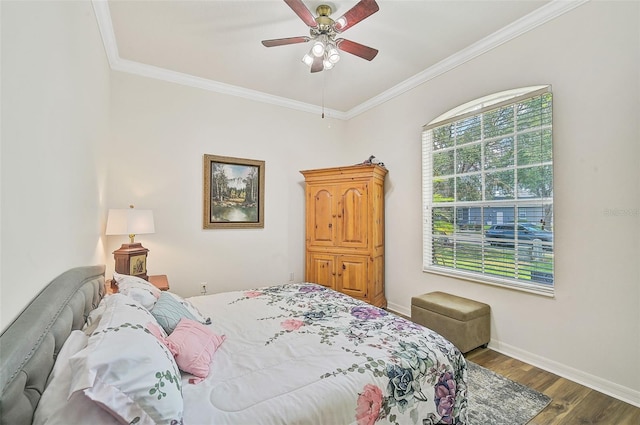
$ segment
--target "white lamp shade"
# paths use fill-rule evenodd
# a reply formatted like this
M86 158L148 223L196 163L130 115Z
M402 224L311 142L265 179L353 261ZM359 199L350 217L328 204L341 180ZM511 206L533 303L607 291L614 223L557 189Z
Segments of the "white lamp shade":
M340 29L347 25L347 19L343 16L334 22L337 29Z
M333 47L328 50L327 57L328 61L332 63L333 64L337 63L340 60L340 56L338 50L334 47Z
M311 50L313 55L317 57L321 57L324 53L325 49L325 47L322 41L318 40L314 42L314 43Z
M314 60L312 56L308 53L303 56L302 60L307 66L311 66L313 64Z
M109 209L105 235L131 235L155 233L154 220L152 210L147 210L130 208L128 209Z

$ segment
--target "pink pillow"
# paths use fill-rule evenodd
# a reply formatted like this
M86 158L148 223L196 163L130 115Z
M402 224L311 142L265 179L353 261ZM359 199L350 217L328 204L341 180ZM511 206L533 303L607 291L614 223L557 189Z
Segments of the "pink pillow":
M192 383L198 383L208 376L213 355L218 348L226 338L224 335L220 336L215 334L206 326L196 321L186 318L182 318L174 330L167 338L163 338L161 334L152 326L146 325L149 329L160 341L164 343L174 356L179 369L185 372L195 375L198 379L193 379L189 381Z

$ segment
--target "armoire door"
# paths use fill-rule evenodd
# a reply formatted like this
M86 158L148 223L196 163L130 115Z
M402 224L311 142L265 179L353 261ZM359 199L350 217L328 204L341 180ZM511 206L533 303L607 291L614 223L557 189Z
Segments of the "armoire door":
M336 289L336 259L335 255L316 253L309 253L308 256L306 271L306 282L316 283L328 287L332 289Z
M368 249L369 222L370 220L369 213L368 186L366 182L351 182L337 186L337 195L339 199L337 214L338 238L335 245L345 248L362 249Z
M337 290L344 293L357 298L364 299L367 297L368 278L368 266L369 256L352 256L342 255L337 257L337 263L336 263L338 279L337 280Z
M335 242L336 228L336 213L338 200L333 186L317 185L310 185L307 189L307 225L306 232L309 246L322 246L329 247L334 246Z

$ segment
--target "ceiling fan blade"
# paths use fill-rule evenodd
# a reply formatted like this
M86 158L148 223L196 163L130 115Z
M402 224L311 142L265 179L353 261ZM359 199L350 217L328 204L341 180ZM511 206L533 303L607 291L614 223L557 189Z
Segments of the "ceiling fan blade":
M281 38L277 39L263 40L262 44L267 47L271 47L285 45L301 43L308 42L310 39L310 37L304 36L299 36L297 37Z
M319 57L314 57L314 60L311 66L311 73L313 73L321 71L324 69L323 61L323 57Z
M378 50L346 39L338 38L340 39L336 39L336 43L337 47L341 50L370 61L375 58L378 53Z
M314 16L304 4L301 0L284 0L287 5L299 16L306 25L312 28L316 28L318 25Z
M355 25L379 10L379 7L375 0L361 0L356 5L335 21L334 28L336 32L340 33Z

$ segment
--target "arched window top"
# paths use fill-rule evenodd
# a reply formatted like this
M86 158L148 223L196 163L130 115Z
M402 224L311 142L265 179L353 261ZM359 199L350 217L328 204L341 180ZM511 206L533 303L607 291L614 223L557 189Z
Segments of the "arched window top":
M456 120L460 119L468 115L475 115L491 109L495 109L506 103L513 103L517 101L519 97L532 97L539 93L547 92L551 90L551 85L539 85L535 86L512 89L492 94L466 103L450 110L439 116L424 126L424 130Z

